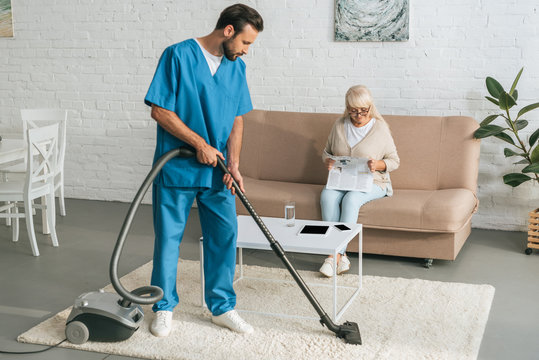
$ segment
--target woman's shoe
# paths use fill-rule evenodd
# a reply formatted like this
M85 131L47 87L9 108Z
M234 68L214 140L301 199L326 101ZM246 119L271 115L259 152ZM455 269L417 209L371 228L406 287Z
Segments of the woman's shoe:
M325 260L319 271L325 276L328 277L332 277L334 273L334 269L333 265L334 263L334 259L330 257L329 257L325 259Z
M350 268L350 262L348 258L349 257L342 255L337 267L337 274L339 274L339 275L349 270Z

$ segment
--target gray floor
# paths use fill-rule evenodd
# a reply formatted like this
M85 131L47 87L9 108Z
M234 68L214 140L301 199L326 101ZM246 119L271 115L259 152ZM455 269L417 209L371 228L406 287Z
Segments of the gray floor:
M15 340L18 335L61 310L67 308L79 294L100 288L108 283L108 263L119 229L127 210L127 204L82 200L67 200L68 216L57 220L60 248L52 248L48 237L37 235L41 256L37 258L32 256L23 221L21 231L21 241L12 244L10 231L2 220L0 227L0 350L15 351L28 351L44 348L36 345L20 344ZM479 359L539 359L539 279L539 253L524 255L526 233L480 230L475 228L456 261L435 261L431 270L423 269L418 259L364 255L364 274L492 285L497 289L479 355ZM122 257L120 275L124 274L151 260L153 241L150 206L143 206L140 210ZM44 353L32 355L0 355L0 359L99 359L115 360L127 358L110 355L62 349L53 349ZM193 209L181 248L183 258L197 260L200 231L197 212ZM281 267L280 261L271 251L244 251L245 263ZM289 254L289 258L298 269L317 270L324 257L312 255ZM40 218L36 216L36 229L41 230ZM351 256L352 262L357 262L357 256Z

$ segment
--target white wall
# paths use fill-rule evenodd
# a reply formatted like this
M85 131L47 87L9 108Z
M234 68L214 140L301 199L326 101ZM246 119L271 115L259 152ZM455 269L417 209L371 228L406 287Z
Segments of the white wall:
M247 4L256 7L264 18L266 29L244 59L248 66L248 79L255 108L312 112L342 112L343 94L353 84L365 84L371 88L382 114L445 115L471 115L479 121L497 109L485 101L484 77L493 75L508 88L521 66L526 67L519 86L519 107L539 100L539 5L536 0L410 0L410 41L397 43L361 42L333 42L334 0L245 0ZM66 196L77 198L130 201L150 167L155 137L155 125L143 100L160 54L166 46L190 37L204 35L211 31L221 10L236 1L183 0L67 0L45 1L13 0L15 39L0 39L0 134L14 135L20 128L19 108L58 107L70 109L66 171ZM539 188L529 183L513 189L503 184L501 176L513 167L504 157L502 142L488 139L483 141L479 179L480 208L473 221L473 227L515 230L525 230L527 212L539 205ZM539 122L539 110L525 117L533 123L525 134L529 135Z

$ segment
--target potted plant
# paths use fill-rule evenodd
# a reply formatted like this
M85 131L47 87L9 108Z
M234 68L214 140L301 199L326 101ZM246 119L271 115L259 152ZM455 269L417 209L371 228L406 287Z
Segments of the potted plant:
M522 158L513 164L524 165L520 173L511 173L503 175L503 180L505 184L515 187L527 181L531 180L539 183L539 145L537 145L539 136L539 129L536 129L528 139L527 145L522 139L519 131L527 127L530 123L526 120L522 119L523 115L539 107L539 102L525 106L518 111L516 117L512 117L510 110L517 104L518 94L516 87L523 71L523 67L517 75L508 93L499 82L491 77L486 77L486 86L488 91L491 96L486 96L486 99L498 106L502 112L488 116L480 123L480 127L474 132L474 137L478 139L493 136L510 144L512 148L504 147L504 154L506 158L513 157ZM533 248L539 249L539 209L535 209L534 211L530 212L528 246L526 250L526 254L531 254ZM498 119L502 119L506 126L493 125L492 122Z

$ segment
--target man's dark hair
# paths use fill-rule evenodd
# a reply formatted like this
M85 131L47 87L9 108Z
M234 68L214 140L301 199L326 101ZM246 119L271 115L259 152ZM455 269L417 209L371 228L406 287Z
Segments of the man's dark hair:
M243 30L246 24L250 24L255 30L259 32L263 31L263 20L259 13L255 9L243 4L235 4L228 7L222 11L216 25L215 29L223 29L227 26L230 25L234 26L235 36Z

